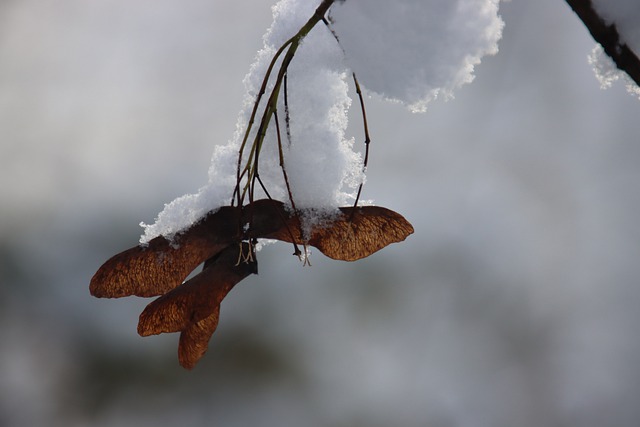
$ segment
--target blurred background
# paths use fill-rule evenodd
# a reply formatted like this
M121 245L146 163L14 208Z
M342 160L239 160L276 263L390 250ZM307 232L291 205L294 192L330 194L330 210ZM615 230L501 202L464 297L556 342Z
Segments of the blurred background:
M136 244L142 231L138 222L152 222L164 204L205 184L213 146L231 139L243 94L242 81L271 21L271 2L223 0L103 0L3 0L0 9L0 426L25 426L356 426L588 427L640 425L640 225L640 101L627 94L621 84L603 92L586 60L595 42L562 0L514 1L500 5L506 26L498 55L484 59L472 84L461 89L453 101L433 103L425 115L412 115L401 106L370 98L367 103L373 142L365 197L403 214L415 225L415 235L358 263L333 262L315 252L311 267L302 267L286 244L270 245L259 254L260 274L244 281L223 301L220 325L203 360L189 373L177 363L177 335L141 338L136 333L137 318L148 299L101 300L90 297L87 286L93 273L109 256ZM356 109L350 129L360 145L361 127Z

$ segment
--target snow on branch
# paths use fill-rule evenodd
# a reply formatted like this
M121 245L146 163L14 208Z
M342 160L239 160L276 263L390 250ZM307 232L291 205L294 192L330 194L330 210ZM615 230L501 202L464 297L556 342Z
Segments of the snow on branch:
M594 39L601 45L605 52L614 62L619 70L624 71L640 88L640 60L630 45L629 35L621 33L619 26L616 22L610 22L610 19L605 19L601 11L611 7L615 2L609 0L595 4L590 0L565 0L582 21L589 31ZM624 6L626 2L618 2Z

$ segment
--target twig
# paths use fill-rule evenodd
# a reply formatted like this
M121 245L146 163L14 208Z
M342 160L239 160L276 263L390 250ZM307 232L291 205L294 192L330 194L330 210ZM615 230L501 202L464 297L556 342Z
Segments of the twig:
M301 257L302 253L298 247L296 241L295 237L287 222L285 217L283 216L282 212L278 211L278 213L282 221L286 228L287 232L290 236L292 240L294 247L294 255ZM273 202L274 200L269 193L266 187L259 176L259 174L254 175L256 176L258 182L262 188L269 200ZM306 245L305 247L305 254L306 252Z
M237 196L238 206L242 206L242 198L240 194L240 185L243 175L248 171L247 167L241 172L242 158L245 147L256 116L259 105L263 95L265 94L269 78L277 60L282 53L293 41L295 36L284 43L275 54L266 72L260 89L253 107L252 111L239 151L237 166L237 181L234 193L234 200ZM247 162L247 166L251 163L251 158L255 150L255 143L251 151L249 160Z
M291 133L290 120L290 113L288 101L288 73L285 73L284 78L284 98L285 120L287 140L288 146L290 147L292 143Z
M365 137L365 155L363 163L363 171L366 171L368 165L370 140L367 117L366 112L363 95L358 81L355 72L352 73L356 89L359 99L361 107ZM354 206L356 208L360 197L364 182L363 180L359 186ZM355 210L355 209L352 212L352 217Z
M326 13L335 0L323 0L315 11L313 15L299 31L279 48L271 62L265 75L248 124L239 151L237 169L237 180L232 199L232 205L235 200L240 207L248 190L251 195L255 181L254 177L256 164L254 156L258 158L258 154L262 147L266 132L272 117L277 108L277 101L282 84L288 68L301 42L317 23L323 20ZM266 88L271 74L279 57L283 54L286 50L270 95L261 118L259 127L251 147L249 156L243 169L243 155L251 129L253 125L262 96L266 93ZM247 183L244 189L240 190L242 180L246 175Z
M370 138L369 133L365 107L362 92L358 81L355 72L352 72L352 74L362 111L365 139L365 156L363 164L363 171L366 171L368 163ZM328 30L329 30L344 53L344 49L341 44L338 35L331 26L330 20L323 18L323 22ZM364 182L359 185L354 205L356 209L360 197ZM355 212L355 208L350 215L352 219Z
M297 211L291 189L290 184L286 170L283 151L279 122L277 112L275 112L274 117L276 128L278 148L279 158L279 165L282 171L285 184L288 194L288 196L295 214L297 215Z
M582 21L589 31L594 39L601 45L606 53L615 63L618 68L628 74L630 78L634 80L637 85L640 86L640 60L637 55L630 49L628 45L621 40L617 29L614 24L609 25L605 21L594 9L591 0L566 0L567 4L569 5Z

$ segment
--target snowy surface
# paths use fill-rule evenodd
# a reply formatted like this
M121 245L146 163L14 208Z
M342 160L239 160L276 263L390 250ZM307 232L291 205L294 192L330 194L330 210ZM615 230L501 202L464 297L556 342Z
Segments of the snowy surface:
M353 150L354 140L345 138L348 122L348 109L352 102L349 92L351 71L356 72L363 87L391 99L405 103L412 111L425 111L428 102L439 97L450 98L456 88L472 80L474 68L483 55L496 53L503 24L497 14L498 2L494 0L423 1L417 0L352 2L334 4L331 15L340 44L322 22L306 37L288 72L289 109L291 113L291 141L286 141L284 133L284 104L281 96L279 106L285 165L296 207L321 211L353 203L357 186L364 180L362 156ZM146 229L140 241L144 243L159 235L170 237L203 217L206 213L230 202L236 179L237 156L258 93L269 65L279 47L299 30L312 15L318 4L318 0L282 0L273 7L273 23L264 37L264 44L244 81L246 92L243 109L238 118L236 133L227 145L216 147L209 172L209 182L195 194L187 194L166 205L152 225L141 224ZM277 137L272 122L260 155L260 175L271 197L284 201L289 200L279 164ZM253 140L257 128L254 124L249 142ZM314 221L315 215L304 215L306 221Z
M407 104L411 110L424 112L429 102L438 98L447 99L453 97L454 91L474 78L474 69L485 55L494 54L498 51L498 43L502 33L503 23L498 14L498 0L403 0L395 1L379 0L357 1L350 0L336 5L331 14L335 22L335 29L345 50L349 64L366 88L387 98Z

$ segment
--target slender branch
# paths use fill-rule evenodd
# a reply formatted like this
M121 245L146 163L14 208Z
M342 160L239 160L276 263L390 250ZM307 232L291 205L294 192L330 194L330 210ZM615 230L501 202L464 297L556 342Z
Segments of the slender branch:
M247 191L252 195L255 182L256 160L261 149L270 122L277 107L277 102L283 80L289 66L301 42L317 23L323 20L326 13L335 0L323 0L307 23L291 38L280 47L274 56L265 75L248 124L239 151L237 167L237 180L233 195L233 201L237 201L238 205L241 206ZM243 155L257 112L262 96L266 93L266 89L271 74L279 57L287 50L282 61L272 90L261 118L259 127L251 147L249 156L243 169ZM242 180L246 175L247 183L241 191L240 189Z
M279 157L279 164L282 171L284 180L291 206L295 216L298 217L298 213L292 193L285 166L281 135L279 121L276 110L274 113L274 119L276 127L277 138ZM301 256L301 253L297 245L296 241L291 232L291 230L288 230L291 235L293 243L294 249L294 255ZM305 254L306 252L306 245L305 247ZM299 234L302 235L302 232Z
M621 39L615 24L607 24L603 18L595 11L591 0L566 0L567 3L583 22L593 37L603 48L606 53L615 63L618 68L628 74L630 78L634 80L637 85L640 86L640 60L637 55Z
M242 158L245 147L256 116L259 105L263 95L266 93L266 88L273 69L279 57L292 42L294 38L291 38L282 45L275 54L267 70L255 102L253 108L239 151L237 166L237 181L234 193L234 198L237 197L238 205L242 206L242 199L239 188L242 178L247 171L248 173L248 167L251 163L251 159L255 151L255 146L252 147L247 163L247 167L241 172Z
M285 166L283 149L282 144L279 122L277 112L273 114L274 116L276 127L278 148L279 158L279 165L282 171L285 184L288 194L288 196L295 214L297 215L297 211L294 200Z
M288 72L284 76L284 100L285 116L285 120L287 140L288 145L290 148L292 141L291 135L290 118L290 113L288 101Z
M352 75L356 89L357 96L358 95L362 113L365 137L365 157L363 163L363 171L366 171L368 163L369 153L369 145L371 141L369 135L368 124L365 107L364 100L360 86L354 71ZM344 51L337 34L332 27L330 21L323 17L323 22L331 33L342 50ZM357 207L361 194L364 182L360 182L354 204L354 208ZM353 214L354 210L352 213L353 218Z
M295 237L286 219L282 213L278 212L281 220L285 227L288 234L292 241L294 248L294 255L301 257L302 253L298 247L296 241ZM262 188L268 198L271 202L275 202L273 198L270 195L266 187L259 176L259 174L254 175L256 176L258 182ZM305 254L306 252L306 245L305 247Z
M368 124L364 101L363 94L356 76L355 72L353 72L353 76L354 82L356 88L356 92L359 98L363 119L364 130L365 136L365 155L363 163L363 170L366 171L368 163L369 155L369 148L371 140L369 134ZM359 186L356 198L354 204L354 208L357 207L363 186L363 182L361 182Z

